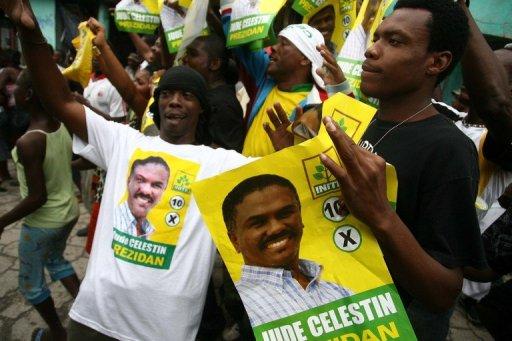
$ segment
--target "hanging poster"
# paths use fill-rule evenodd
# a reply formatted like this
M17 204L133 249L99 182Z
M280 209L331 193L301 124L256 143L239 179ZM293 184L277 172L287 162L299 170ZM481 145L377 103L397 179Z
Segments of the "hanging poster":
M356 0L295 0L291 7L303 16L303 22L320 30L323 35L327 45L334 53L339 53L342 46L351 29L356 18Z
M159 0L122 0L115 6L115 20L116 26L119 31L140 33L145 34L153 34L158 26L160 25L160 19L159 15L161 7Z
M235 0L232 5L231 19L227 39L227 46L230 47L241 45L258 40L263 40L267 38L270 32L275 16L287 0Z

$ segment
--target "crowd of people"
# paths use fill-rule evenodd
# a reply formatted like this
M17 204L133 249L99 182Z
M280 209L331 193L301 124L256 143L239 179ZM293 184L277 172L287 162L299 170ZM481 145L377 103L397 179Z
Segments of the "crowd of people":
M0 181L11 180L6 166L11 147L22 200L11 210L0 217L0 235L7 226L23 218L19 247L20 267L19 288L25 299L35 307L49 327L34 330L34 340L134 340L251 339L255 320L245 312L251 310L260 322L284 313L295 300L272 288L283 303L280 313L259 310L250 279L257 279L270 268L286 268L291 274L285 285L296 284L318 303L331 296L341 298L351 294L348 290L317 279L318 264L294 258L283 263L257 260L242 240L246 227L238 225L237 208L257 206L264 200L279 205L279 194L292 202L288 213L270 231L276 235L287 231L291 215L300 220L300 204L294 185L279 176L256 180L266 184L241 183L226 198L222 210L232 244L244 256L244 282L233 283L219 260L214 243L194 201L187 202L188 207L170 265L162 269L127 260L118 241L132 236L145 243L155 230L147 216L160 201L176 164L169 161L196 164L195 182L241 166L294 144L293 121L299 122L311 108L321 113L323 101L340 92L353 97L353 90L333 55L331 11L323 11L308 24L292 23L279 29L275 45L258 51L244 46L225 48L233 1L222 1L217 11L209 10L210 35L196 37L178 62L170 55L161 32L152 38L129 33L134 49L124 66L107 40L104 26L92 17L88 21L96 51L91 79L85 90L62 77L56 54L43 36L28 0L0 0L0 7L17 29L25 68L20 67L19 54L3 53L0 81L2 110L10 117L26 115L24 126L0 129ZM492 52L464 0L398 0L392 13L379 24L362 65L361 92L379 101L377 113L357 146L330 117L308 116L307 127L325 126L343 166L322 154L322 163L335 176L342 190L340 201L358 219L370 228L378 243L418 340L446 340L455 303L460 299L473 302L477 317L498 341L512 338L512 282L502 280L511 270L510 250L512 209L512 45ZM84 232L90 257L82 283L63 254L67 239L78 218L77 185L92 216ZM67 328L61 323L44 276L44 268L75 298ZM460 62L464 86L455 92L457 103L443 103L439 90L445 79ZM396 167L398 183L396 210L386 197L386 162ZM315 292L307 292L316 280Z

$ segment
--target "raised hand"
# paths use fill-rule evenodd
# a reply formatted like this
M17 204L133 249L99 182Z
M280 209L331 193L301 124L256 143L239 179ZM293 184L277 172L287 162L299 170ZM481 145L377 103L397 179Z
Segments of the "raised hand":
M294 141L294 137L292 132L287 129L292 124L288 118L287 114L279 103L275 103L273 108L267 108L267 114L271 122L274 126L275 129L272 129L269 123L265 123L263 127L270 139L276 151L280 150L293 145ZM302 113L302 108L297 106L296 111L297 116L300 116Z
M316 72L324 81L325 85L336 85L344 82L346 79L342 71L333 54L329 50L326 45L323 44L316 47L324 59L323 67L316 70Z
M93 44L96 46L102 46L108 43L107 42L105 35L105 30L102 24L94 18L92 17L87 20L87 25L91 31L95 34L95 38L93 40Z
M340 185L342 192L342 199L351 213L357 218L369 226L374 227L380 226L382 221L394 213L387 199L386 174L386 162L380 157L371 153L356 145L329 116L323 119L326 129L332 140L343 165L344 166L340 166L327 156L323 154L321 156L321 161L337 179Z
M35 28L36 24L34 16L28 0L0 0L0 7L4 12L16 26L23 27L29 29Z

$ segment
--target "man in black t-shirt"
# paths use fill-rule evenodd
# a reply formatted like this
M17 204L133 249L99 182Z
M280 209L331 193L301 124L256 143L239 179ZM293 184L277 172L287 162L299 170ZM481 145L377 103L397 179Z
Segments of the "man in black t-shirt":
M337 178L343 191L343 199L351 212L358 218L372 228L382 250L387 264L398 288L412 324L419 339L446 340L451 312L462 286L463 268L467 266L481 268L486 265L482 247L474 204L476 197L478 182L477 152L471 141L430 104L434 88L453 68L463 54L469 34L467 17L463 9L464 0L456 4L449 0L399 0L392 15L386 18L375 32L374 43L365 53L367 60L363 63L361 90L368 96L380 99L378 114L363 136L369 151L357 146L327 117L324 122L343 162L344 168L338 166L327 157L322 157L323 162ZM391 208L386 197L385 160L395 166L398 178L398 193L396 214Z
M233 149L241 153L244 140L244 133L243 110L236 96L236 92L234 84L237 82L237 74L230 75L229 59L227 53L224 41L217 35L211 34L209 35L196 38L192 43L187 46L185 55L183 59L184 64L198 71L206 79L209 89L208 94L211 110L208 125L213 145L222 147L226 149ZM235 66L231 69L236 70Z

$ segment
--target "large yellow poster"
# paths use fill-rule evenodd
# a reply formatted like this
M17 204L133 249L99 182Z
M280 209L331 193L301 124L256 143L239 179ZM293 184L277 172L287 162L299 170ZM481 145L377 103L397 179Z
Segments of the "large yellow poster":
M326 154L339 163L339 157L327 134L323 131L313 139L270 155L237 169L193 184L192 192L247 311L257 340L347 340L414 339L414 334L388 271L378 244L369 228L352 216L340 199L340 194L343 190L335 178L321 162L320 153ZM346 108L339 109L336 103L345 98L338 97L325 102L322 116L332 116L338 122L348 122L345 128L349 135L359 139L373 117L374 110L352 99L344 101ZM391 205L395 204L397 187L396 176L393 166L387 166L388 199ZM347 113L353 112L354 106L364 106L357 120Z

